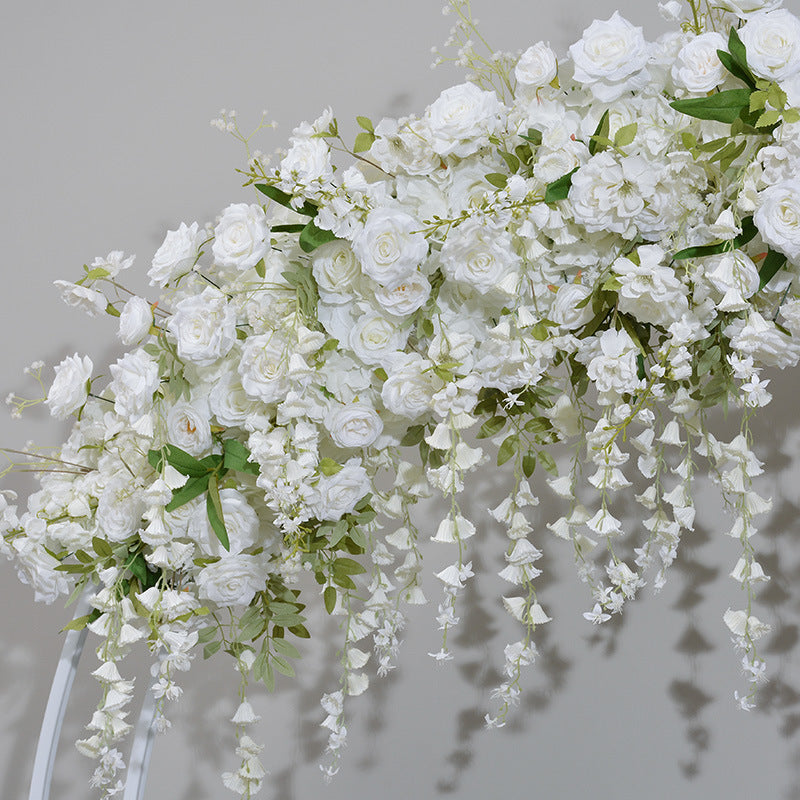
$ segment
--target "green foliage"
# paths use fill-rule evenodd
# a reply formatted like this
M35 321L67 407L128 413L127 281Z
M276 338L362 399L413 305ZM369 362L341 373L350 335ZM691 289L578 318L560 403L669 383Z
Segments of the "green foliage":
M330 231L318 228L311 219L306 225L300 233L299 244L302 250L306 253L310 253L323 244L334 240L337 237Z
M282 273L283 278L295 289L300 313L308 320L316 321L319 298L318 289L310 265L305 265L298 262L291 262L290 268Z
M609 138L610 130L609 110L606 110L603 114L594 133L590 138L588 148L591 156L606 149L612 144Z
M750 242L757 233L757 229L753 221L753 217L749 216L741 220L742 233L731 241L723 241L713 244L689 247L676 252L672 257L673 261L695 258L724 253L731 250L740 249Z
M780 270L784 268L787 262L788 257L770 248L759 272L759 290L763 289L769 282Z
M546 186L545 195L544 199L546 203L551 204L567 198L572 184L572 178L578 167L555 181L552 182Z
M318 207L307 201L306 201L296 209L292 204L292 196L272 185L266 184L255 184L254 187L268 198L289 209L296 212L314 218L318 212Z
M742 114L749 109L750 99L750 89L732 89L718 92L706 97L677 100L670 103L672 108L689 116L704 120L713 120L731 124Z

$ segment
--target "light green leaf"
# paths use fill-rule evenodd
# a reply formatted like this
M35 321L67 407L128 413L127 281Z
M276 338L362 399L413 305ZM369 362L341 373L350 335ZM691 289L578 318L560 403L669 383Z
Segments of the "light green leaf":
M519 446L519 437L516 433L510 435L504 440L499 449L497 459L497 465L499 466L505 463L515 455Z

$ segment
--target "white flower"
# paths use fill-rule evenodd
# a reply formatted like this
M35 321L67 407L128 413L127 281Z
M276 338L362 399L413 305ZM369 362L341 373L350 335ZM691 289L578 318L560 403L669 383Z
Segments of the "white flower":
M782 368L795 365L800 357L800 344L792 337L786 335L770 320L765 319L759 312L752 310L746 320L736 320L724 329L724 334L730 338L732 347L743 356L752 356L757 363L764 366L775 366Z
M150 303L142 297L133 296L125 304L119 318L118 336L124 345L130 346L141 343L149 333L153 323L153 310Z
M328 302L334 303L348 301L352 295L352 289L360 275L360 267L348 241L338 239L319 246L314 252L311 264L314 277L321 295Z
M636 356L637 352L636 347L627 332L609 329L603 332L597 341L601 352L588 363L588 377L596 384L598 392L621 394L634 391L638 388L639 382L637 375Z
M130 485L124 478L120 477L108 485L101 494L99 499L95 518L98 534L101 538L114 542L120 542L125 540L135 533L140 526L144 509L144 502L137 488Z
M115 277L118 273L131 267L135 260L135 254L126 258L123 251L116 250L111 252L106 257L96 257L90 265L91 269L102 269L106 271L109 277Z
M403 211L383 207L370 212L364 227L358 234L353 243L353 249L361 264L363 272L380 284L394 285L413 274L428 253L428 243L420 229L419 223Z
M195 579L201 598L222 606L237 607L247 607L257 592L264 588L265 578L262 560L255 556L244 554L236 554L224 558L201 569Z
M786 9L777 9L751 15L739 32L740 38L745 46L748 65L757 76L773 81L785 80L800 71L800 20Z
M152 406L153 396L159 384L159 371L156 363L144 350L138 349L125 355L109 368L113 379L110 386L115 398L115 410L119 415L132 421L149 411Z
M176 231L168 231L162 244L154 255L148 275L152 285L165 286L170 280L187 272L191 267L197 255L198 234L199 228L198 223L194 222L190 227L183 222Z
M308 507L317 519L324 520L337 521L344 515L352 512L356 504L370 491L370 480L359 459L350 459L339 472L329 476L321 476Z
M426 276L417 271L406 278L395 284L377 287L374 295L376 300L385 311L395 316L407 316L422 307L428 299L431 289L430 283Z
M759 289L760 280L757 268L750 257L743 250L736 250L710 257L703 263L706 269L705 277L712 286L724 295L718 307L721 311L738 311L748 309L750 304L746 301Z
M600 102L611 102L619 98L627 91L644 88L649 78L646 68L648 57L648 49L641 28L635 27L615 11L613 16L605 21L595 20L583 33L582 39L568 48L574 62L574 76L576 81L585 85Z
M521 259L513 249L509 234L497 225L472 216L450 233L441 251L442 268L448 277L467 284L483 295L497 288L511 295L516 289L516 279Z
M228 205L214 231L213 255L217 265L244 270L254 267L266 253L269 246L269 229L263 209L259 205L241 203Z
M169 410L166 417L167 438L170 443L195 456L204 455L210 448L212 443L209 414L206 403L197 402L193 403L181 401L172 406Z
M307 187L324 184L331 180L333 173L330 157L330 150L324 139L304 136L292 137L292 142L287 154L281 162L279 171L281 176L281 187L291 192L296 186Z
M383 430L383 423L373 407L362 402L357 402L346 405L338 405L331 409L325 420L325 425L330 433L333 440L339 447L347 448L354 447L367 447L375 441Z
M590 321L594 315L591 303L583 303L592 293L591 287L573 283L559 285L550 314L550 319L571 331L581 327Z
M247 395L242 384L240 376L233 372L227 372L215 382L208 396L210 410L219 424L226 426L241 426L257 408L257 402Z
M104 295L98 291L85 286L78 285L64 280L56 280L53 284L61 290L61 298L67 305L80 310L92 317L99 316L106 312L107 301Z
M715 0L715 6L729 11L742 18L745 18L761 11L768 11L777 8L782 4L783 0Z
M515 67L515 76L518 82L523 85L539 87L547 85L556 77L558 69L558 62L555 54L548 44L540 41L526 50L521 56Z
M693 93L703 94L712 90L721 82L727 73L717 54L717 50L727 50L727 44L723 36L716 32L707 32L692 38L684 45L672 67L672 76L675 83Z
M187 297L176 304L174 312L168 323L168 329L176 339L178 354L181 359L203 366L208 366L227 354L236 340L236 314L224 295L218 289L209 286L205 288L201 294Z
M91 379L93 364L89 356L79 357L77 353L63 359L55 369L55 378L48 392L46 402L53 417L60 419L64 419L83 405L86 401L88 394L87 382Z
M287 376L289 355L287 351L288 346L285 340L277 333L269 333L261 335L250 336L243 345L239 368L243 388L250 397L273 403L283 399L290 385Z
M495 133L500 127L501 104L493 91L484 91L472 83L465 83L445 89L427 110L425 118L430 131L431 145L434 151L442 156L453 155L463 158L476 152L482 145L486 137Z
M205 554L226 558L239 553L256 543L259 531L259 521L256 513L241 492L231 487L219 490L220 501L229 541L230 549L226 551L209 524L206 506L204 502L195 507L189 521L188 536L200 546Z
M754 215L754 221L762 237L767 244L787 256L791 261L800 263L800 178L790 178L765 189L758 197L758 206Z
M400 327L399 321L390 320L376 312L368 312L360 317L352 328L349 339L350 348L365 364L376 365L384 362L387 357L404 348L408 335L408 330Z
M389 371L388 379L384 383L382 389L382 399L387 409L398 416L414 419L430 410L433 396L441 386L441 382L432 371L432 363L418 356L409 356Z

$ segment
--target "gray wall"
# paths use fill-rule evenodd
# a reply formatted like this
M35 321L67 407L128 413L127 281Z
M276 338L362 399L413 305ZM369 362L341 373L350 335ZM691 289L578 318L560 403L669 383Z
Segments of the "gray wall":
M800 435L796 420L797 375L775 376L776 401L757 425L762 456L770 465L762 486L776 504L756 546L773 579L762 597L761 616L777 626L766 647L772 681L762 693L762 709L747 715L735 710L731 693L744 684L720 614L742 602L728 573L737 559L737 544L722 535L727 526L711 490L702 489L698 524L661 595L647 589L617 626L594 630L580 618L589 603L563 544L546 536L542 600L554 618L541 637L542 662L530 671L521 710L506 729L491 733L481 728L486 696L501 662L502 643L515 634L495 602L504 588L496 573L505 543L484 512L490 488L478 490L474 505L486 525L473 554L482 569L467 595L455 663L439 667L425 654L439 647L431 605L413 613L396 673L351 702L350 741L341 775L326 789L316 765L324 742L318 696L334 686L335 628L306 647L299 682L282 681L275 695L254 692L270 778L262 796L271 800L359 797L519 797L800 798L800 647L800 524L797 518ZM139 254L137 285L165 231L183 221L210 219L229 203L247 198L234 169L243 163L242 148L207 124L221 107L236 108L246 129L266 107L281 126L254 143L266 152L284 143L294 124L332 105L345 131L354 131L353 117L420 111L447 85L461 80L454 70L429 71L429 48L444 41L449 25L435 0L278 3L87 0L67 4L32 0L6 8L0 32L3 113L1 177L3 264L0 366L2 392L32 390L21 370L39 357L52 364L77 349L105 366L115 353L112 321L89 321L59 304L52 280L77 278L82 264L115 248ZM61 608L38 606L7 565L0 565L0 797L15 800L26 796L37 732L68 613ZM216 773L232 766L231 716L237 679L225 657L194 665L170 732L156 743L147 798L199 800L225 795ZM617 7L653 37L664 28L652 0L474 1L493 46L512 50L545 38L562 51L593 17L606 18ZM96 700L95 684L84 675L78 680L65 728L53 797L64 800L88 797L89 763L71 747ZM0 414L0 442L16 447L30 438L57 445L64 430L35 411L20 423ZM130 659L143 688L147 660ZM439 511L422 508L419 519L438 520ZM82 662L86 674L94 667L90 650ZM3 485L26 488L18 476Z

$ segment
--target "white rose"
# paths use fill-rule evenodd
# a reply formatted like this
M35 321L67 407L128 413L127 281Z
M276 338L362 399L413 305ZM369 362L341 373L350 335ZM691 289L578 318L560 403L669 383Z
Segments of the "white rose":
M229 205L225 210L220 221L214 231L213 255L217 265L244 270L254 267L265 254L269 246L269 229L265 214L260 206L241 203Z
M125 303L119 319L118 336L122 343L127 346L140 344L149 333L153 323L153 310L151 304L142 297L134 296Z
M396 322L388 319L377 312L368 312L358 319L350 332L349 341L350 348L365 364L374 365L380 364L389 356L405 347L409 331L404 329Z
M221 606L238 607L245 607L249 605L256 593L265 587L265 574L260 557L245 554L227 555L219 561L202 568L195 578L201 598L216 603Z
M360 276L360 266L349 243L344 240L338 239L319 246L314 252L311 264L313 275L321 295L327 302L336 303L346 302L352 294L353 288Z
M156 252L153 258L151 267L147 272L152 285L165 286L171 279L189 271L197 255L197 249L199 226L195 221L190 227L183 222L176 231L168 231L162 244Z
M174 312L168 323L168 329L176 339L178 355L182 359L203 366L208 366L227 354L236 340L236 313L222 293L213 287L206 287L200 295L189 296L176 304Z
M411 275L427 255L428 244L418 222L404 212L390 208L379 208L369 213L365 226L357 235L353 243L353 249L360 262L364 273L381 284L394 284Z
M735 14L741 18L746 18L751 15L760 11L768 11L777 8L782 4L783 0L716 0L715 5L722 9L729 11Z
M549 84L557 76L558 66L556 55L549 45L543 42L539 42L528 48L521 56L515 68L515 76L518 82L523 85L539 87Z
M241 426L251 414L257 410L258 406L257 402L247 395L242 385L239 375L235 373L229 372L215 382L209 394L209 409L221 426Z
M388 379L384 382L381 393L384 405L391 412L399 416L414 419L430 411L433 395L441 388L442 382L433 372L431 362L418 356L409 355L393 367L389 372Z
M242 493L232 488L221 489L219 494L230 547L229 551L224 548L210 525L205 502L195 507L189 520L188 535L201 549L203 553L224 558L238 554L255 544L258 538L259 522L257 515Z
M166 416L167 438L168 442L193 455L197 456L204 455L210 449L212 442L209 413L205 404L200 401L193 403L181 401L170 408Z
M574 62L574 76L576 81L584 85L602 102L611 102L619 98L627 91L643 88L650 79L646 69L648 58L648 48L641 28L635 27L615 11L613 16L605 21L595 20L583 33L582 39L568 48Z
M754 215L754 221L764 241L773 248L787 256L792 262L800 262L800 178L791 178L769 187L758 195L758 206Z
M63 359L55 369L55 378L48 392L46 402L49 408L51 416L60 419L64 419L83 405L86 401L88 394L87 383L91 377L93 366L91 359L87 356L80 358L77 353Z
M149 411L152 406L153 396L159 385L159 371L156 362L143 350L139 349L125 355L109 368L113 378L109 386L115 397L115 411L124 418L134 420Z
M720 84L727 73L717 54L717 50L727 50L727 44L723 36L715 32L708 32L692 38L680 51L675 62L672 67L672 76L675 83L693 93L704 94L710 91Z
M104 295L98 291L85 286L81 286L64 280L57 280L53 283L61 292L61 298L64 303L83 312L92 317L96 317L106 313L107 301Z
M738 33L745 47L748 65L757 76L773 81L783 81L800 71L800 20L784 8L752 15Z
M345 405L336 405L328 414L325 420L325 425L330 433L333 440L339 447L348 448L354 447L358 448L370 446L380 435L383 429L383 423L373 407L365 403L355 402Z
M337 521L344 515L352 512L357 504L370 490L370 482L368 476L359 459L350 459L337 474L326 476L321 476L308 506L314 516L319 520Z
M448 277L469 285L483 295L497 288L509 294L513 293L516 287L516 278L521 259L513 250L510 236L504 229L491 225L486 221L472 217L453 230L441 250L442 269Z
M281 187L285 190L291 192L299 185L306 187L316 184L325 184L333 178L329 147L322 138L294 137L287 154L280 163Z
M284 398L290 386L287 375L289 358L287 342L277 332L248 337L243 346L239 367L243 388L250 397L272 404Z
M375 291L375 298L384 310L395 316L407 316L422 307L428 299L431 289L430 283L426 276L418 271L396 284L383 287L379 286Z
M581 327L590 321L594 315L591 303L587 303L581 307L577 306L592 294L592 289L581 284L570 283L559 286L550 314L550 319L571 331Z
M472 83L465 83L445 89L426 111L426 119L430 132L432 149L441 156L454 155L462 158L477 152L485 143L486 137L495 133L500 128L502 107L494 92L482 90Z

